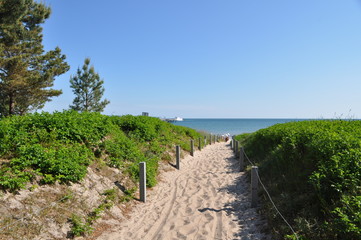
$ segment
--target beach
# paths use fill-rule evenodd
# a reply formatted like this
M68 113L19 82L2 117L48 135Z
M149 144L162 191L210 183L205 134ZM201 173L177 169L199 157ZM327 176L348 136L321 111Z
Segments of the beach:
M250 206L250 187L245 173L239 171L239 164L228 144L223 142L207 146L201 151L196 151L194 157L187 155L180 161L180 170L173 169L161 172L159 182L153 189L148 189L146 203L138 202L134 205L127 218L122 218L96 238L101 240L122 239L168 240L173 239L217 239L221 240L230 239L271 239L264 232L266 221L257 213L257 209Z

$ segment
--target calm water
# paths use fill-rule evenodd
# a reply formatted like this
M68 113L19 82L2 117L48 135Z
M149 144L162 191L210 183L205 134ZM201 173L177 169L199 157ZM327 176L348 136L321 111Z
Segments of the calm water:
M229 133L233 135L244 133L248 133L256 131L260 129L268 127L278 123L283 123L287 122L296 121L307 120L305 119L184 119L184 121L179 122L175 122L172 124L189 127L198 130L202 130L214 134L224 134Z

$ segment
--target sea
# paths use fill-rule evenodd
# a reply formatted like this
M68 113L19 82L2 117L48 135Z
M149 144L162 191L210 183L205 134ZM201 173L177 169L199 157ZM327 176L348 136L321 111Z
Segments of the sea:
M183 119L183 121L177 121L172 123L175 125L183 126L202 131L204 131L213 134L223 135L224 134L236 135L244 133L251 133L256 131L276 124L297 121L309 120L307 119L263 119L259 118L255 119L237 119L231 118L227 119L193 118L189 118L187 119Z

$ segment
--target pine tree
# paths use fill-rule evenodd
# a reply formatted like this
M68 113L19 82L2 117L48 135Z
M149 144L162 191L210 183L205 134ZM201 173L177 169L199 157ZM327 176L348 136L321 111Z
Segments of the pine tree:
M99 74L95 72L94 67L90 65L90 59L86 58L83 65L82 69L78 68L76 76L71 76L70 80L71 88L73 88L73 92L76 96L70 108L81 112L85 111L90 112L102 112L106 106L106 105L110 103L107 99L101 100L104 93L104 86L103 88L104 81L100 79Z
M30 111L42 108L52 97L60 95L63 91L59 90L51 89L56 76L58 76L69 70L69 66L65 61L65 56L58 47L51 51L45 53L43 49L42 40L42 28L40 25L49 17L51 12L50 8L39 2L32 0L0 0L0 116L5 116L15 114L24 114Z

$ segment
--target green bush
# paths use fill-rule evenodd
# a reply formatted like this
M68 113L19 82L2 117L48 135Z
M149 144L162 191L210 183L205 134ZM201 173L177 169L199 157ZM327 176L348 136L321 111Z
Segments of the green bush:
M126 136L123 132L118 129L114 129L114 130L111 134L108 139L104 140L102 145L104 148L106 155L107 153L108 159L107 164L112 167L120 168L125 166L123 165L128 162L133 162L139 159L143 159L144 157L134 142Z
M157 129L160 122L158 119L142 116L134 116L128 115L118 119L117 123L120 128L131 137L143 142L149 142L153 140L157 137L158 134L156 130Z
M255 161L259 167L260 175L274 199L286 217L290 220L301 237L307 239L360 239L361 219L361 199L361 121L343 121L339 120L331 121L323 121L314 121L294 122L283 124L278 124L246 136L237 136L237 139L241 140L249 157ZM278 237L284 237L290 232L274 213L268 212L270 223L275 225L279 232ZM271 209L270 205L266 203L265 208Z
M80 181L86 174L88 165L95 160L105 162L109 167L121 168L136 181L138 177L138 164L143 161L147 162L147 186L155 186L159 160L170 158L175 145L180 145L189 152L189 139L202 136L194 130L188 128L176 126L152 117L134 116L107 116L96 113L68 111L52 113L36 113L23 116L14 116L0 119L0 189L14 191L25 187L27 183L40 178L43 184L49 184L57 181L64 183Z
M71 228L70 233L71 231L72 236L78 237L79 236L84 236L89 233L93 231L93 229L88 222L83 222L81 217L75 214L73 214L71 218L69 220L71 224Z
M7 167L2 167L0 170L0 188L7 190L14 191L25 187L27 183L34 179L35 175L32 171L21 171L16 169L12 169Z

